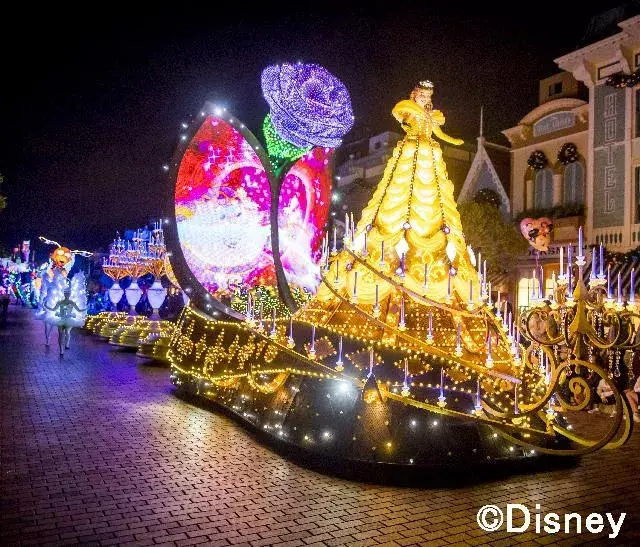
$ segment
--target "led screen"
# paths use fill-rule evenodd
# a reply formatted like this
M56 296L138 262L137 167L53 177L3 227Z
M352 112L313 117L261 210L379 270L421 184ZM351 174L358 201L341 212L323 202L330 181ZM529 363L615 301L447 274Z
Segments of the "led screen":
M276 284L271 241L270 215L271 193L269 179L260 158L243 134L224 119L208 115L190 142L179 166L175 192L176 223L181 247L188 266L199 281L209 292L218 295L228 294L237 288ZM283 177L278 214L280 253L286 278L290 284L315 291L320 279L320 257L323 228L328 216L331 184L330 157L333 149L314 148L293 164Z

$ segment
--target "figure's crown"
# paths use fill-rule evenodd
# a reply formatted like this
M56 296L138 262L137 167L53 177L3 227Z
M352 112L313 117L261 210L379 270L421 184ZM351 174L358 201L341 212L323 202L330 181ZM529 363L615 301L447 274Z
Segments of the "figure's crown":
M419 87L425 89L432 89L434 88L434 84L431 81L427 80L421 80L423 81L419 81L417 87Z

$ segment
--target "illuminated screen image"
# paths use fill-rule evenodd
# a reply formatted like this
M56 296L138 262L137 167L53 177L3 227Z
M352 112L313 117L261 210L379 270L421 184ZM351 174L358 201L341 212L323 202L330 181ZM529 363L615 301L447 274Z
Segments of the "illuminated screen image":
M225 295L238 288L277 284L271 242L271 192L269 179L260 158L242 133L220 117L208 115L190 142L179 166L175 192L175 209L179 240L187 265L201 284L210 292L217 295ZM291 284L314 292L320 280L321 243L329 209L331 183L330 156L334 150L327 148L314 148L297 160L284 175L280 193L278 216L280 255L287 281Z

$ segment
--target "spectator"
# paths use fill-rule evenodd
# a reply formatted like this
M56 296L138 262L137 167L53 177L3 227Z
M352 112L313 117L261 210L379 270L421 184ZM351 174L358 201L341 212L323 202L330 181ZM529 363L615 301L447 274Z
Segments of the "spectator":
M633 419L635 423L640 423L640 414L638 410L638 406L640 394L640 377L639 375L632 389L625 390L624 393L628 401L630 406L633 413Z

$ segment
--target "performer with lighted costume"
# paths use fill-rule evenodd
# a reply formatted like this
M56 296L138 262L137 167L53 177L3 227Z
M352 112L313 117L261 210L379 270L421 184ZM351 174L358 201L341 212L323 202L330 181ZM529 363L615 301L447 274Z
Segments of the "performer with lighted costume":
M73 327L82 327L86 319L86 286L84 274L80 272L75 275L69 284L65 278L60 272L56 272L47 292L47 296L43 306L46 311L45 321L50 327L54 325L58 327L58 343L60 356L64 356L64 350L70 348L71 331Z

